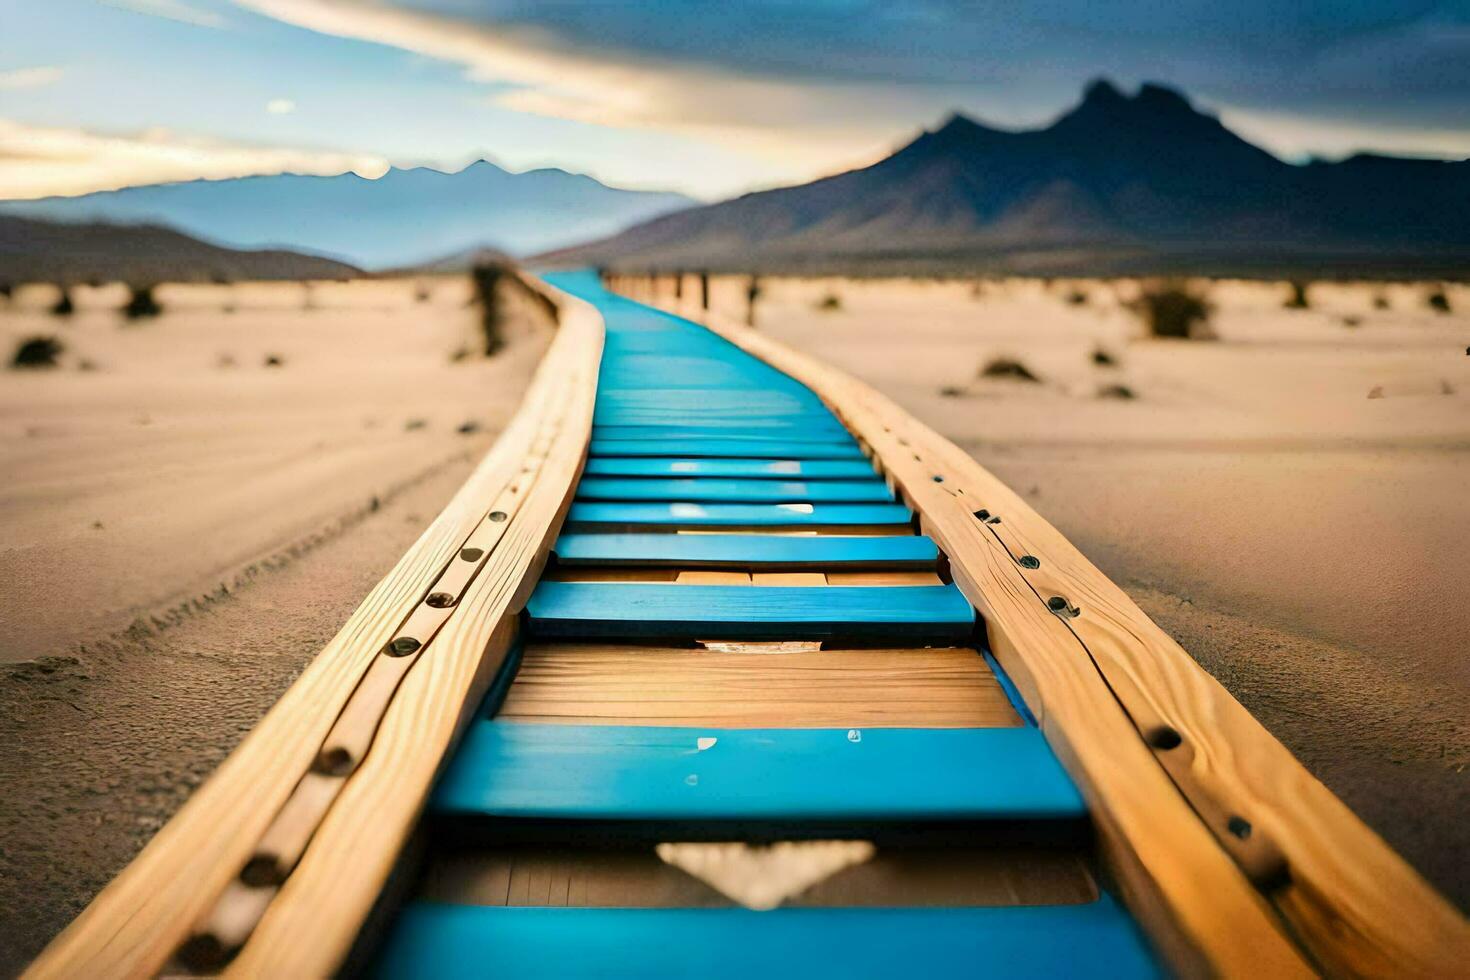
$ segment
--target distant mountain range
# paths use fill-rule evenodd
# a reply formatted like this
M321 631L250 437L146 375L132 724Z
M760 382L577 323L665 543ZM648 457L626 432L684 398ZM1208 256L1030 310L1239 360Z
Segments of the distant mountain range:
M798 186L766 191L654 218L609 238L540 256L541 261L562 265L600 264L624 268L691 268L804 271L952 271L958 268L1056 274L1171 272L1280 275L1298 268L1322 274L1464 275L1470 271L1470 163L1359 155L1340 161L1290 165L1239 137L1171 88L1146 83L1131 97L1101 79L1089 85L1080 104L1046 128L1024 131L997 130L960 114L872 166Z
M142 186L76 197L0 202L0 212L58 220L161 224L235 248L285 247L329 256L371 269L410 265L487 247L522 255L610 234L633 223L695 203L684 195L614 189L590 177L549 168L514 174L484 160L453 174L427 168L393 169L375 181L349 173L337 176L278 175Z
M117 225L101 223L67 223L0 215L0 282L11 284L39 281L70 283L94 281L123 281L142 284L175 281L294 279L340 279L360 275L360 270L334 260L282 250L237 250L218 247L167 228L150 225Z

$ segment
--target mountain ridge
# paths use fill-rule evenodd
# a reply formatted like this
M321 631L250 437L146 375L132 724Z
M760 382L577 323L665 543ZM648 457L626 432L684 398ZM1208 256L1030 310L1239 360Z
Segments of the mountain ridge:
M0 214L0 281L12 284L47 280L64 284L92 281L123 281L137 283L287 279L343 279L361 275L361 269L329 259L281 249L250 250L228 249L159 225L62 222Z
M1088 84L1079 103L1039 129L999 129L957 111L877 163L799 185L760 192L651 219L614 236L537 256L546 263L766 271L893 271L973 267L1049 273L1156 271L1241 272L1251 265L1323 266L1347 272L1415 266L1430 271L1457 270L1470 255L1470 161L1431 161L1362 153L1338 162L1287 163L1244 139L1171 87L1147 81L1131 96L1103 78Z
M488 244L513 254L524 254L608 234L634 222L695 203L681 194L612 188L589 176L547 166L515 174L484 158L453 172L427 166L392 168L374 180L351 172L327 176L288 173L146 185L71 197L0 201L0 214L76 222L100 221L115 224L159 224L233 248L282 248L340 259L369 268L402 267Z

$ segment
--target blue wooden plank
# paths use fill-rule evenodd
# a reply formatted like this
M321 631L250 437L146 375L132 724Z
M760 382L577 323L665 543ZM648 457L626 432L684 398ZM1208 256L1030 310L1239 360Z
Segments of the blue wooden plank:
M947 822L1085 821L1086 805L1037 728L907 729L753 729L535 724L482 719L473 722L461 748L435 790L430 806L441 815L543 820L630 821L676 825L736 822L874 826L903 825L913 821Z
M843 536L833 535L799 536L740 534L693 535L663 534L563 534L553 548L559 562L569 565L588 564L627 566L714 567L739 568L761 567L766 570L808 568L816 566L851 570L855 568L934 568L939 551L930 538L915 536Z
M819 481L815 482L710 478L664 479L650 478L612 478L584 477L577 488L577 500L621 501L772 502L778 503L811 502L889 502L894 498L886 483L875 477L859 481Z
M799 479L806 480L867 478L876 474L873 468L866 460L796 460L663 458L633 457L627 458L597 457L588 460L585 472L588 476L673 477L689 476L759 479Z
M823 460L866 459L856 442L849 441L842 443L800 442L776 438L754 438L741 440L706 438L592 439L589 450L594 456L655 457L674 455L690 457L709 457Z
M905 645L949 645L969 642L975 613L955 585L877 587L781 587L542 581L538 584L527 605L530 635L542 638L622 640L662 639L829 640L864 643L902 640Z
M1142 980L1164 975L1125 910L1104 894L1097 901L1079 905L940 908L787 908L760 912L736 908L693 909L553 908L456 905L418 901L406 905L391 928L373 973L384 980L490 980L782 980L1006 977L1045 980L1088 978Z
M680 452L677 442L685 440L715 440L733 443L777 440L799 444L854 444L851 435L839 425L825 427L793 424L778 420L765 424L752 424L747 420L736 420L727 425L666 424L662 425L594 425L591 437L594 442L670 440L665 451Z
M574 502L569 510L568 522L573 525L588 525L615 528L643 526L688 527L742 527L901 526L911 523L912 513L903 505L895 503L881 504L801 503L797 504L673 503L624 502L620 503Z

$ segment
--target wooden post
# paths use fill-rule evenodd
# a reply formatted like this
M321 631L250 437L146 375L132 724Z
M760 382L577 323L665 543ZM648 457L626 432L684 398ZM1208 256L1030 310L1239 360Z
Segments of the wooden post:
M701 293L701 308L703 312L708 312L710 308L710 289L709 274L707 270L702 270L699 274Z
M673 293L676 304L682 304L684 272L681 270L674 272L674 289Z
M761 290L758 276L753 273L750 277L747 289L747 313L746 322L748 326L754 327L756 322L756 302L759 297Z

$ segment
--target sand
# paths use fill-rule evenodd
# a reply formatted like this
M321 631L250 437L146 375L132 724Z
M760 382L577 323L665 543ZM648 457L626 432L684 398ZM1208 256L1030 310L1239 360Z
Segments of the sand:
M1449 287L1450 315L1429 309L1424 284L1314 284L1308 310L1285 309L1286 285L1227 282L1210 287L1215 342L1145 340L1126 302L1134 284L1015 281L982 284L893 281L766 279L758 307L758 328L866 380L960 445L1017 490L1135 598L1309 767L1463 909L1470 899L1470 658L1470 287ZM1021 361L1040 381L976 378L982 366L1001 356ZM713 287L715 308L744 315L744 283L726 280ZM1101 397L1102 387L1125 385L1135 398ZM1099 348L1119 362L1113 368L1092 362ZM840 299L836 311L817 308L828 294Z
M120 290L79 290L77 314L64 324L46 312L52 297L35 287L0 305L0 352L33 333L56 334L67 346L60 368L0 376L0 451L7 463L0 493L0 605L6 625L0 670L0 782L0 976L19 970L122 867L263 714L447 502L512 414L551 334L524 306L511 318L509 347L492 359L450 356L476 342L477 320L463 279L426 280L430 296L420 302L413 281L314 285L286 284L162 288L163 317L126 325L115 311Z

